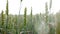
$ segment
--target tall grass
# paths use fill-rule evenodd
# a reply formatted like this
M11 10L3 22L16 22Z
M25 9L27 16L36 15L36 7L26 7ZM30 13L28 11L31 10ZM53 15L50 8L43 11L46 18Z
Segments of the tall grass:
M3 29L4 21L4 13L2 9L1 18L2 23L2 27Z
M18 34L20 33L19 25L20 23L20 13L22 5L22 0L19 1L21 1L20 4L19 15L18 20L17 24L18 22L17 26L18 24L17 29L18 27L17 31L18 29Z
M31 26L32 24L31 29L33 32L33 27L32 16L32 6L31 8L31 14L30 12L31 18Z
M52 0L50 0L50 4L49 9L53 8L52 7Z
M20 29L19 29L20 26L19 25L20 25L20 21L21 19L20 19L20 11L19 11L19 14L18 17L17 16L15 16L16 18L14 20L15 20L15 22L13 21L12 22L11 21L9 22L9 9L8 9L9 7L8 7L8 0L7 0L7 3L6 3L6 33L5 34L7 34L8 33L8 25L10 25L10 22L12 23L15 23L13 24L13 27L11 26L11 27L14 30L15 29L16 32L14 33L19 34L20 33ZM49 11L48 10L51 10L52 7L52 0L50 0L50 5L48 9L48 4L47 4L47 1L45 5L45 11L47 12L45 13L45 23L46 25L49 25L49 22L48 21L50 20L48 18ZM33 14L32 14L32 7L31 7L31 12L29 16L30 16L31 19L30 21L31 24L30 24L31 25L31 30L33 32L33 34L35 34L35 30L34 30L34 23L37 23L38 22L38 17L39 15L37 16L37 18L34 16L34 18L35 20L34 20L35 22L33 23ZM24 29L24 31L27 31L27 22L26 19L27 17L26 16L27 16L27 8L25 7L25 9L24 9L24 16L23 17L24 18L23 28L22 29ZM3 28L4 25L4 14L3 14L4 12L2 11L2 13L1 13L1 22L3 23L1 24L2 28ZM59 23L58 23L57 29L56 29L57 34L59 33L60 31L59 31ZM51 27L49 27L50 29L49 29L49 34L52 34L52 32L51 32L52 30L51 30ZM14 24L16 24L16 30L15 27L14 27L15 25ZM22 0L21 0L22 3ZM12 18L10 19L11 20ZM41 15L42 16L42 15ZM14 17L13 17L14 18ZM58 17L59 18L59 17ZM36 19L35 18L36 18ZM41 20L42 21L42 20ZM59 22L59 21L58 22ZM8 23L9 23L9 24ZM12 24L11 24L12 25ZM21 26L22 27L22 26Z
M8 11L9 13L8 8L8 0L7 0L6 7L6 13L7 17L6 24L6 34L7 34L8 30L7 31L8 27Z
M1 18L1 24L2 32L1 30L2 34L4 34L3 30L4 32L4 13L2 9Z
M24 11L24 26L26 29L26 16L27 12L26 14L27 8L25 8Z
M48 6L46 1L45 8L45 12L46 10L45 16L45 20L46 18L45 23L48 23Z
M57 23L56 28L56 34L60 34L60 13L57 13L56 16L57 20L56 18L56 25Z

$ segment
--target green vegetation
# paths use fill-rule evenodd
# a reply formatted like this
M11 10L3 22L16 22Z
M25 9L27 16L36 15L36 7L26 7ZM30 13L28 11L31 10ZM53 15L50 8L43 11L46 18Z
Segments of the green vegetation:
M45 7L46 7L45 11L46 9L46 13L45 20L46 18L45 23L48 23L48 7L47 2Z
M6 13L7 17L6 22L6 34L7 34L8 30L7 31L8 27L8 11L9 13L8 8L8 0L7 0L6 9Z
M1 22L2 20L1 24L2 26L1 27L5 26L4 25L4 13L2 9L1 18Z
M9 5L8 0L7 0L7 3L6 3L6 11L5 11L6 13L4 14L4 11L2 10L1 14L0 14L0 32L1 34L28 34L29 33L29 34L43 34L44 33L44 34L47 34L48 33L48 34L55 34L56 33L56 34L60 34L60 13L56 13L55 15L54 14L49 14L50 11L51 11L51 8L52 8L52 0L50 0L50 6L48 6L48 3L46 2L46 4L45 4L45 13L44 14L40 13L40 14L33 15L33 11L31 6L31 12L30 12L30 15L27 15L27 7L25 7L25 9L24 9L24 15L20 15L20 11L19 11L19 15L11 15L11 14L9 14L9 9L8 9L9 8L8 5ZM21 0L21 2L24 0ZM55 23L56 25L54 25ZM55 28L57 29L55 30ZM42 28L43 25L43 28ZM45 29L45 28L47 28ZM44 29L42 30L42 29ZM47 31L49 31L47 32ZM40 32L42 32L40 33ZM57 24L56 23L57 23ZM44 24L44 25L43 24ZM41 29L42 28L42 29ZM40 30L39 29L40 29ZM46 32L46 33L45 33Z
M57 18L56 23L56 34L60 34L60 13L59 11L56 15L56 20Z
M26 14L27 8L25 8L24 11L24 28L23 26L24 30L24 34L26 30L27 31L26 27L27 29L26 22L27 24L26 19Z

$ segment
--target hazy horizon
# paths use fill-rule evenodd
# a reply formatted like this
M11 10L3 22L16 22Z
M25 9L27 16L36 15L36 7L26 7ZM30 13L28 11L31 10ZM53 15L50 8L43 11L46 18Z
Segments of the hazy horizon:
M12 15L19 14L19 9L21 8L20 13L20 14L24 14L24 8L27 7L27 14L30 14L31 8L32 7L33 12L34 16L36 14L42 13L45 13L45 3L48 2L48 6L49 6L50 0L23 0L21 4L21 7L20 6L20 0L8 0L9 4L9 14L14 14ZM59 1L60 1L60 0L56 0L52 0L52 8L50 13L53 13L54 14L60 10L60 4L57 3L60 3ZM6 0L0 0L0 14L3 9L4 13L6 9L5 10L6 6Z

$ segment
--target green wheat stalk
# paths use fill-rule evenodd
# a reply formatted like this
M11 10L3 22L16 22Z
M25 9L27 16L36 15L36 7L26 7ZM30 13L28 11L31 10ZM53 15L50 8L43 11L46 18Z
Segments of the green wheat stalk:
M8 30L7 32L8 24L8 0L7 0L6 7L6 13L7 17L6 26L6 34L7 34Z
M27 8L25 8L24 11L24 33L26 30L26 16L27 12L26 14Z
M4 13L2 9L1 17L2 19L1 18L2 22L2 27L3 29L4 21L4 14L2 13Z
M45 23L48 23L48 6L46 1L45 8L45 12L46 10L45 16L45 20L46 18Z
M24 13L24 24L26 27L26 14L27 8L25 8Z

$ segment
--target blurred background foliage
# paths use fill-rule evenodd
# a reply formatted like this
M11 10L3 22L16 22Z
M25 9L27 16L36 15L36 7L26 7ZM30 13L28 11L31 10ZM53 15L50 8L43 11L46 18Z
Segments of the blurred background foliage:
M56 13L56 14L49 14L49 12L51 11L51 8L52 8L52 0L50 0L50 7L48 8L48 5L47 2L45 3L45 11L47 11L45 13L42 14L41 12L40 14L33 15L32 7L31 7L31 12L30 12L30 15L27 15L27 8L25 7L25 9L24 9L24 15L20 15L20 13L19 13L19 15L12 15L12 14L9 14L9 9L8 9L9 7L8 7L8 0L7 0L7 3L6 3L6 11L5 11L6 13L4 14L4 11L2 10L1 14L0 14L0 32L1 34L60 34L60 12ZM23 1L21 0L21 2ZM19 12L20 12L20 11Z

